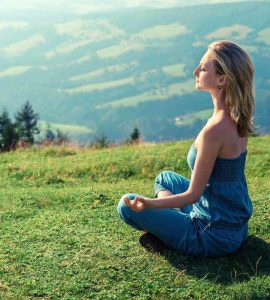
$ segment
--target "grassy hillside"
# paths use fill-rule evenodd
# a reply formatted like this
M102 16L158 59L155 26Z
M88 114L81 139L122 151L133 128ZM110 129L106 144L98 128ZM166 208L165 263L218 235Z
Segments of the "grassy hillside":
M121 195L127 192L135 192L153 197L153 180L160 171L169 169L190 176L185 157L192 140L169 143L113 148L101 150L63 148L30 149L0 155L1 182L0 197L0 299L175 299L268 299L270 292L270 229L269 225L270 137L258 137L249 139L246 173L250 193L254 206L254 213L250 221L250 239L244 249L226 257L215 259L208 259L188 257L174 251L167 251L165 255L149 254L138 245L140 233L126 226L119 218L116 211L116 206Z

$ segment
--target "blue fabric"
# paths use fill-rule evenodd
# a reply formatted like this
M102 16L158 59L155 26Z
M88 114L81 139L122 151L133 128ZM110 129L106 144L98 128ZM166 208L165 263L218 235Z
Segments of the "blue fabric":
M237 158L231 159L217 158L211 176L203 194L193 206L189 205L180 209L146 209L141 212L137 213L131 210L124 202L124 197L127 196L132 200L135 198L136 194L127 194L122 197L118 205L118 211L121 218L128 224L139 230L145 230L157 236L167 244L184 253L199 256L206 256L211 257L222 256L237 250L243 242L247 239L248 227L248 220L252 213L252 204L248 194L247 186L244 174L246 151ZM165 171L157 176L155 182L155 195L164 190L168 190L175 194L182 193L188 189L190 182L187 178L171 171ZM187 159L191 171L193 171L197 153L196 149L193 144L189 151Z

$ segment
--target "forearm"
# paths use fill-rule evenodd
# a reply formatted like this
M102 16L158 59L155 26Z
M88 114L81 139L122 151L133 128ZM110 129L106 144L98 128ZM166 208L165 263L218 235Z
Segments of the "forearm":
M180 194L167 196L159 198L151 199L146 199L144 205L145 203L145 208L178 208L195 203L198 197L191 192L190 191L186 191L186 192Z

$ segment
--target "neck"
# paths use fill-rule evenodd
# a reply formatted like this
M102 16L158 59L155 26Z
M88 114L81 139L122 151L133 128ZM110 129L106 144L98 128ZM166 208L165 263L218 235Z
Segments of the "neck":
M211 93L213 103L214 107L214 109L213 116L217 114L222 111L226 111L226 108L224 102L224 95L223 97L222 92L217 92L219 93Z

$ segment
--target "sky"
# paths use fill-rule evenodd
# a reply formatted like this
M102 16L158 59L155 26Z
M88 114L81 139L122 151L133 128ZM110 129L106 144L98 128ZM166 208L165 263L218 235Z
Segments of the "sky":
M77 14L83 14L91 12L106 10L123 8L146 7L154 7L159 8L166 7L181 6L194 5L204 3L232 2L245 1L243 0L192 0L194 1L186 0L107 0L103 1L95 0L31 0L0 0L0 12L11 13L14 11L31 11L43 9L62 9L69 10Z

